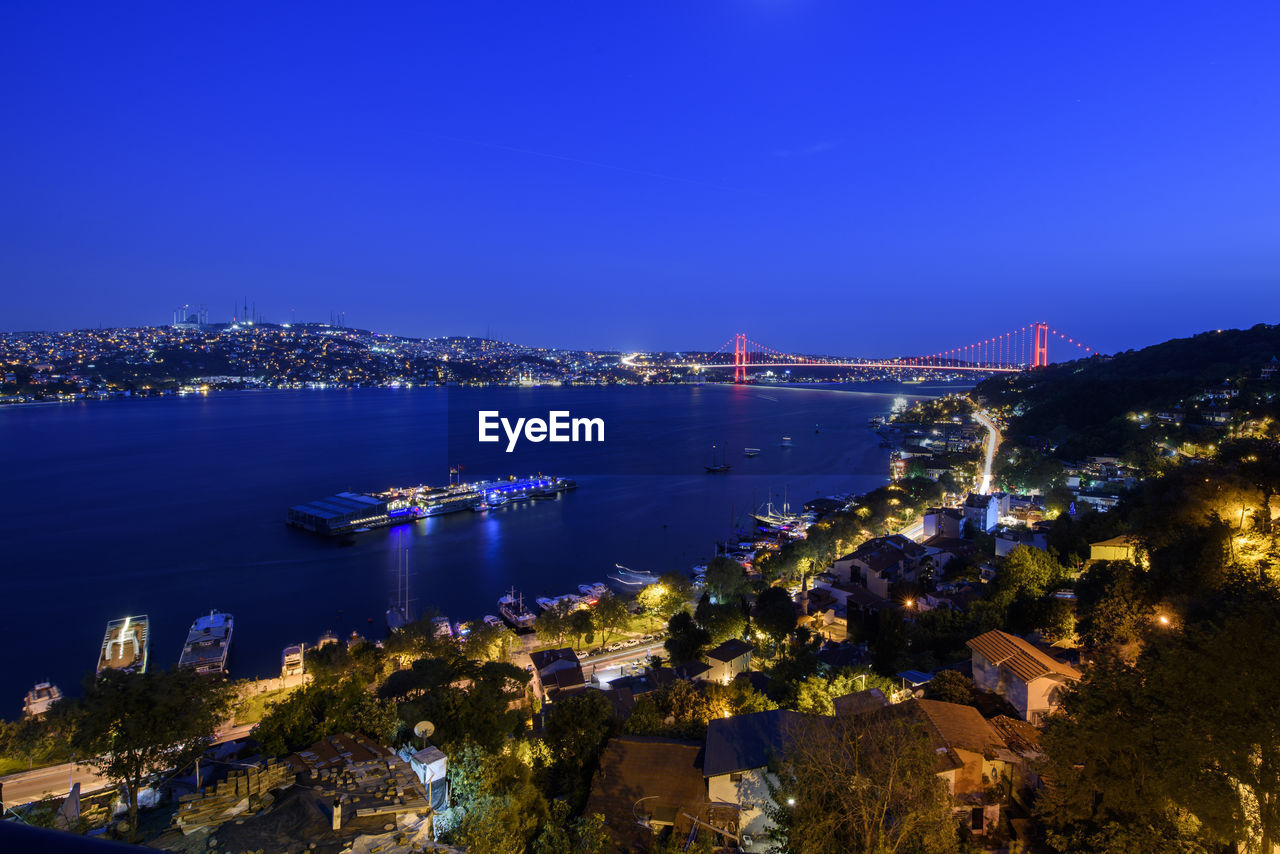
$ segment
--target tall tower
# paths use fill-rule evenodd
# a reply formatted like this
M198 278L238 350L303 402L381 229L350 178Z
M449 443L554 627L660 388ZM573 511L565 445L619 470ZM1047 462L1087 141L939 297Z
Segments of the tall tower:
M1048 357L1047 353L1049 328L1046 323L1041 322L1034 324L1035 335L1032 367L1048 366Z
M735 336L734 369L734 383L744 383L746 380L746 339L745 334L740 333Z

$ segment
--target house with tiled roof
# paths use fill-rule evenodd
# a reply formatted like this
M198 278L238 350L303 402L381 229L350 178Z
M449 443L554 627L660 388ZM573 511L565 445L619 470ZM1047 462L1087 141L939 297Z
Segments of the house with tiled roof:
M968 641L972 656L972 674L975 685L980 689L994 692L1005 698L1025 721L1036 724L1058 707L1063 688L1082 677L1079 669L1058 660L1022 638L997 630L992 630Z
M571 648L534 651L530 656L533 665L532 682L535 695L539 697L546 703L552 703L564 695L585 690L585 680L578 657Z
M722 643L706 654L709 671L704 678L726 685L739 674L750 670L752 644L734 637Z
M691 818L706 822L715 820L702 773L703 743L655 737L627 735L611 739L602 752L592 783L586 813L603 815L606 829L619 851L649 851L656 833L669 826L680 839L686 836L694 824ZM737 824L726 822L734 831Z
M807 716L790 710L772 710L714 719L708 724L703 769L709 799L714 803L736 805L739 811L738 824L744 850L765 850L757 842L767 847L767 834L772 826L767 810L774 805L769 785L778 783L767 767L783 755L791 739L801 737Z
M886 705L873 702L855 702L871 692L863 692L835 700L837 715L889 716L903 718L919 726L929 738L935 759L935 773L943 780L951 797L955 815L976 836L986 835L999 826L1002 807L1007 804L1007 784L1017 759L995 728L972 706L932 700L917 699Z

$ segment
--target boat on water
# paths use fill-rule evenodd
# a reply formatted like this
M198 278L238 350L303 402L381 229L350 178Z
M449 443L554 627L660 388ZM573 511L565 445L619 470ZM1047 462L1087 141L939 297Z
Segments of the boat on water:
M23 714L29 717L42 717L56 703L62 699L63 695L59 687L53 683L44 682L36 684L24 697Z
M723 453L720 458L721 462L717 465L717 445L713 445L712 452L712 460L711 464L704 466L706 473L726 473L730 471L730 466L723 458Z
M149 620L146 614L110 621L107 626L96 670L98 676L109 670L118 670L129 673L142 673L146 671L149 652Z
M233 616L213 609L208 616L202 616L196 619L189 630L178 664L180 668L190 668L201 674L225 673L234 624Z
M514 629L527 629L532 628L536 616L526 607L522 595L513 587L498 600L499 612L502 616Z
M603 596L608 592L608 588L604 583L578 584L578 590L583 596L596 598L597 599Z
M282 678L303 674L305 669L305 643L296 643L285 647L282 652L282 663L281 674Z
M557 606L563 603L568 604L571 610L576 609L582 606L582 598L575 594L565 594L554 597L540 597L535 601L541 609L545 611Z
M389 630L394 631L403 629L411 620L409 612L408 577L408 552L402 549L397 558L397 582L396 601L386 612L386 622Z
M756 457L761 453L761 449L757 448L751 448L747 447L749 448L744 448L744 456L749 457Z
M485 615L483 618L483 622L488 626L492 628L501 628L504 624L500 618L494 615Z
M793 447L793 442L791 436L782 436L780 443L780 447Z

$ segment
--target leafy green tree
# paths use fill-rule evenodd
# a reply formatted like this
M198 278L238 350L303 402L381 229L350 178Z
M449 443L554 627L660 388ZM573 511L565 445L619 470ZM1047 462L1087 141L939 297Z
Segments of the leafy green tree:
M523 726L523 712L511 708L512 703L523 696L529 675L522 669L506 662L475 662L455 653L450 657L417 660L409 669L396 671L379 688L378 697L394 702L402 730L409 730L418 720L431 720L436 726L435 741L445 747L469 740L494 751Z
M1132 643L1137 640L1147 625L1151 607L1145 592L1145 582L1136 566L1126 561L1101 561L1091 565L1077 584L1077 591L1081 633L1091 644L1118 646Z
M1068 582L1071 575L1055 558L1046 551L1026 546L1017 546L1009 552L1000 568L996 578L996 592L992 599L998 606L1007 607L1021 594L1031 598L1040 598L1052 592L1059 585Z
M708 722L716 711L711 704L709 697L688 681L678 680L670 685L641 695L637 700L632 713L623 724L623 731L628 734L672 737L699 740L705 738Z
M541 828L546 825L550 816L547 802L533 781L531 768L512 749L490 754L475 744L463 743L450 756L450 776L453 799L459 817L455 825L447 831L449 840L472 851L496 854L525 854Z
M856 671L844 668L827 675L813 675L802 681L798 686L795 709L801 712L818 715L831 715L835 713L834 700L853 693L877 687L888 696L893 696L895 686L892 681L868 671Z
M389 740L394 732L397 724L394 705L373 695L358 677L353 676L335 683L312 682L292 692L283 699L269 705L262 720L255 729L254 734L269 755L280 756L305 747L324 737L343 732L361 733L381 742Z
M610 592L606 593L598 599L595 609L595 616L596 624L602 634L601 643L607 644L613 635L626 629L630 624L630 616L625 602Z
M202 753L212 741L215 730L228 715L233 694L225 680L196 674L187 668L169 671L155 670L144 673L105 672L101 677L86 680L83 696L75 703L75 725L71 742L79 756L118 786L124 786L131 836L136 835L138 820L138 794L148 776L183 767Z
M973 702L974 682L958 670L944 670L935 674L925 687L926 696L931 699L970 706Z
M711 639L710 634L695 621L687 611L679 611L672 616L668 623L668 636L664 642L664 646L673 664L681 664L698 660Z
M797 626L796 608L790 594L784 587L771 586L766 588L756 597L753 617L755 626L773 640L776 645L789 635Z
M694 612L694 620L708 632L711 644L717 644L732 638L742 637L746 632L747 620L740 605L733 603L712 604L708 595L704 594Z
M1280 621L1280 605L1274 589L1253 588L1225 600L1184 628L1151 629L1135 664L1107 656L1093 664L1077 687L1064 696L1061 712L1048 718L1043 735L1047 775L1055 781L1036 805L1051 845L1063 852L1178 850L1216 852L1231 844L1248 851L1267 851L1280 837L1280 732L1274 725L1276 708L1280 707L1280 680L1257 677L1272 670L1280 652L1280 638L1273 629Z
M579 609L572 612L568 621L570 630L575 638L577 648L581 649L584 637L589 639L593 637L595 629L595 623L592 611L585 609Z
M661 576L658 581L643 588L637 596L637 601L647 611L663 619L668 619L679 610L687 606L692 588L690 580L681 573L671 572Z
M511 652L518 643L518 638L512 630L505 625L493 626L478 621L471 624L465 643L465 648L468 654L478 659L486 661L504 662L508 660Z
M534 620L534 630L538 640L544 643L561 644L572 629L569 622L570 614L570 606L567 602L561 601L544 610Z
M784 850L796 854L842 854L847 851L940 853L957 851L958 845L951 800L945 784L936 773L936 755L924 726L892 708L881 713L812 718L789 739L780 765L773 807L769 811L777 827L773 834Z
M573 818L568 804L563 801L553 801L550 806L550 818L535 840L533 854L604 854L613 850L615 846L608 832L603 815L595 814Z
M707 566L705 583L707 591L720 603L735 602L748 593L750 589L744 568L736 561L722 555L716 555Z
M547 784L544 788L552 797L565 799L572 813L579 813L587 801L591 779L606 741L617 729L611 704L601 691L589 691L583 694L558 701L550 710L546 719L546 745L550 754L550 761L546 771Z

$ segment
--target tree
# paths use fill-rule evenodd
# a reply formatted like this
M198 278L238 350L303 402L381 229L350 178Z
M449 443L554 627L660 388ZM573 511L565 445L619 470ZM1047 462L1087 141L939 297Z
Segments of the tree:
M429 658L416 661L411 668L394 672L379 688L379 697L393 702L403 730L407 730L420 720L430 720L436 725L435 742L446 747L466 741L472 741L487 749L496 750L523 725L523 713L509 707L522 696L530 675L520 668L505 662L478 663L456 654L446 658Z
M625 602L610 592L606 592L603 596L599 597L595 609L595 616L596 624L602 634L601 643L607 644L611 636L615 633L625 630L630 624L630 616Z
M1077 585L1081 633L1091 644L1117 646L1131 643L1137 640L1148 622L1150 606L1146 599L1145 584L1136 567L1127 561L1100 561L1090 566Z
M778 774L779 782L770 813L777 826L775 836L786 851L796 854L832 854L849 851L885 853L898 852L950 853L958 848L951 801L945 783L936 775L937 758L924 725L904 711L905 704L870 714L811 718L788 739Z
M643 588L637 596L637 600L641 606L651 613L663 619L669 619L674 613L687 605L692 587L689 579L680 573L672 572L661 576L658 581Z
M592 612L587 609L579 609L572 612L568 619L569 627L576 639L576 647L581 649L584 636L591 639L595 630L595 624Z
M569 805L563 801L554 801L550 807L550 818L534 842L533 854L603 854L615 848L602 815L598 813L572 818Z
M570 604L565 601L558 601L548 608L544 610L534 619L534 630L537 638L544 643L560 644L571 629L569 624Z
M810 676L799 684L795 707L797 711L818 715L831 715L835 713L834 699L865 689L867 680L871 678L870 674L841 670L828 676L818 675Z
M735 602L749 591L749 585L744 568L736 561L722 555L716 555L708 565L705 578L706 589L719 603Z
M313 682L295 690L279 701L269 704L262 720L255 729L255 736L269 755L280 756L305 747L324 737L343 732L358 732L380 741L389 740L396 729L395 705L370 693L360 677L352 676L335 683Z
M1280 837L1280 732L1275 725L1275 709L1280 707L1280 680L1257 675L1271 673L1280 654L1280 638L1273 629L1280 621L1280 605L1274 589L1253 588L1221 601L1201 619L1182 628L1150 629L1142 653L1132 665L1109 655L1095 662L1078 685L1064 696L1061 712L1048 718L1043 735L1047 775L1056 781L1036 805L1051 844L1060 851L1136 852L1154 850L1216 851L1233 844L1247 851L1268 851Z
M589 691L583 694L561 700L550 708L546 717L546 745L550 754L545 790L550 796L565 799L571 811L576 815L585 806L590 786L590 781L605 743L616 729L612 706L602 691Z
M492 626L482 622L476 622L471 625L469 633L466 638L466 649L469 655L482 660L500 662L507 660L518 639L514 632L504 625Z
M1051 592L1055 586L1069 579L1069 573L1052 555L1042 550L1026 546L1017 546L1008 553L996 579L997 590L993 600L998 606L1007 607L1021 594L1033 598L1040 598Z
M711 636L705 629L698 625L692 616L686 611L678 611L668 622L668 636L663 643L673 665L699 660L702 652L711 641Z
M769 586L756 597L754 612L754 625L778 644L797 627L797 618L795 606L791 596L785 588L777 586Z
M704 594L694 612L694 618L709 634L711 643L716 644L732 638L740 637L745 633L747 621L741 607L735 603L712 604L708 595Z
M524 854L540 828L547 823L549 812L547 802L534 783L529 765L522 761L514 750L490 753L473 744L463 743L450 757L450 777L453 799L459 819L448 835L452 841L473 851L495 854Z
M944 670L936 673L933 677L925 686L925 693L928 698L945 702L967 705L973 704L974 682L958 670Z
M75 725L72 742L82 760L125 789L131 837L136 835L138 819L138 794L148 776L186 765L202 753L212 741L215 730L229 713L233 692L224 680L195 673L189 669L155 670L141 674L112 671L86 681L84 694L75 704Z

